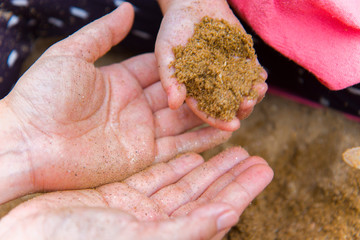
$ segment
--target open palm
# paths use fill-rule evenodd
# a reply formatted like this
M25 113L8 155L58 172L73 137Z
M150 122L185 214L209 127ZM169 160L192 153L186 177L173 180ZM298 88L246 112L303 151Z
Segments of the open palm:
M167 163L160 163L117 183L107 184L96 189L58 192L42 195L19 206L7 215L0 223L0 238L7 239L152 239L221 239L231 226L235 224L242 212L248 205L265 187L271 180L273 175L272 170L262 158L249 156L242 148L230 148L205 163L199 155L193 154L186 154L178 157Z
M135 57L121 63L99 68L94 67L94 62L125 37L132 24L133 12L129 4L123 4L119 9L97 21L93 22L73 35L49 48L41 57L21 78L11 93L4 101L19 122L23 129L23 138L26 143L27 157L22 164L28 166L16 180L12 180L13 186L0 198L0 202L31 192L47 190L82 188L92 187L111 182L118 181L146 167L154 162L166 161L180 153L190 151L199 152L220 143L228 138L231 134L211 128L206 128L191 132L187 131L203 123L185 105L176 111L170 110L167 104L167 98L159 80L157 64L153 54L147 54Z

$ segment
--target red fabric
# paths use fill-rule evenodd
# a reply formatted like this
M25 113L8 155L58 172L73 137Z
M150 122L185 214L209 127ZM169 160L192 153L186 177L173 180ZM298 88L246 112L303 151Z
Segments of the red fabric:
M333 90L339 90L350 86L360 82L360 0L354 0L247 0L229 0L230 3L238 13L255 31L263 40L281 53L304 67L317 76L324 85Z

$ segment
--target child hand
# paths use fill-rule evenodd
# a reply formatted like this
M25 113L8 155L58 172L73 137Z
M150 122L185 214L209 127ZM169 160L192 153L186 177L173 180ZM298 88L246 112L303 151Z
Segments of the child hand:
M164 88L168 96L168 101L170 109L177 109L182 105L185 99L188 105L199 118L213 126L222 130L233 131L240 127L240 120L246 118L252 112L253 108L264 96L267 89L267 84L263 82L267 77L266 72L261 73L260 76L264 80L260 83L255 85L254 88L258 94L258 99L245 99L240 105L236 118L228 122L213 118L208 116L197 108L197 102L192 98L186 98L186 89L184 84L179 84L174 76L174 69L169 67L170 63L174 60L173 47L186 44L188 39L193 35L194 29L194 24L199 23L204 16L208 16L217 19L223 19L233 25L243 28L238 20L234 15L226 1L221 0L211 1L206 1L202 0L198 1L192 0L179 1L175 0L165 1L159 1L164 13L164 17L161 25L156 44L155 51L160 71L160 77Z

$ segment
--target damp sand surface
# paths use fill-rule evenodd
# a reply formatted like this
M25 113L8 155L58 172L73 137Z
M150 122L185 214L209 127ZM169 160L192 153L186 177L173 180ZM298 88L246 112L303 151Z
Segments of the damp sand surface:
M242 146L252 155L257 155L266 159L274 171L274 179L266 189L252 203L243 213L238 224L229 232L225 239L238 240L242 239L253 240L282 240L327 239L332 240L345 239L360 240L360 170L353 164L348 164L343 158L343 153L351 149L357 150L360 145L360 122L353 121L348 119L340 113L327 109L315 109L269 94L265 98L255 109L249 118L241 122L241 128L234 133L230 141L217 148L205 153L206 159L229 146ZM351 157L358 157L357 153L352 153Z

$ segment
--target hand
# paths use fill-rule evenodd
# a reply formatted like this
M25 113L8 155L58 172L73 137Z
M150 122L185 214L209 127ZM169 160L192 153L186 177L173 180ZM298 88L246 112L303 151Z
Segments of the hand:
M264 97L267 87L267 83L260 83L254 86L258 94L258 99L245 99L241 104L236 118L229 122L224 121L210 117L206 114L197 109L197 102L192 98L186 98L186 89L184 84L179 84L173 76L174 72L174 68L169 68L170 63L174 60L174 55L172 51L173 47L186 44L188 39L193 35L194 24L198 23L205 16L209 16L218 19L223 19L236 26L242 27L238 20L234 15L226 1L222 0L209 1L205 0L158 0L163 11L164 15L157 39L156 43L155 52L159 64L160 76L161 80L168 96L169 108L176 109L182 105L185 99L190 108L204 121L213 126L222 130L233 131L240 127L240 120L245 118L250 115L256 103L260 101ZM264 70L261 77L265 80L268 76Z
M236 224L240 215L248 205L265 187L272 180L273 172L264 160L258 157L250 157L242 148L233 148L225 151L205 163L199 155L193 154L182 155L168 162L155 165L118 183L109 184L95 189L49 193L26 202L16 208L0 221L0 239L93 239L221 239L232 225Z
M21 78L11 93L0 104L0 192L0 203L31 192L93 187L120 180L156 162L167 161L178 154L189 151L200 152L221 143L229 138L231 134L212 128L205 128L190 132L187 131L203 123L185 104L175 111L168 108L166 95L159 81L157 64L153 54L147 54L132 58L119 64L96 68L94 62L125 37L132 25L133 11L130 4L125 3L112 13L90 24L66 39L49 48L41 57ZM10 134L6 128L9 124L16 134Z

